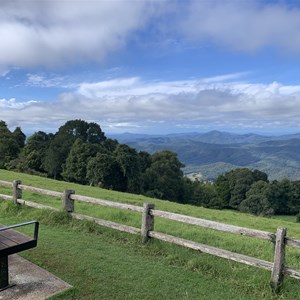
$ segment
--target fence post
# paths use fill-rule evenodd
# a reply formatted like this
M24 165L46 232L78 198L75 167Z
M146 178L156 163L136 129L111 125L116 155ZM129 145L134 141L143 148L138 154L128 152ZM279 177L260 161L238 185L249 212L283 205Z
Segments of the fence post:
M63 207L64 211L70 213L74 212L74 200L69 197L73 194L75 194L75 191L73 190L65 190L63 194Z
M141 237L142 243L146 243L149 239L148 232L154 230L154 216L151 215L150 212L151 209L154 209L155 205L153 204L148 203L144 203L143 207L142 222L141 233Z
M19 185L23 183L19 180L14 180L13 183L13 203L17 204L18 203L17 200L22 198L22 191L23 190L19 189L18 185Z
M277 293L279 292L283 279L284 275L285 253L285 246L286 228L278 228L276 234L275 250L274 257L274 263L271 276L271 286L274 292Z

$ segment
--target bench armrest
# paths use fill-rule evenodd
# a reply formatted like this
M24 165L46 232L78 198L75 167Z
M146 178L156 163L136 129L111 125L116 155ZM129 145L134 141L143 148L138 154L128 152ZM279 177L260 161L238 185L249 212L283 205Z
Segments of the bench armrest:
M34 229L34 240L36 240L37 242L38 236L39 222L37 221L28 221L30 222L26 222L22 223L9 226L7 226L0 228L0 232L3 231L16 228L32 224L35 224Z

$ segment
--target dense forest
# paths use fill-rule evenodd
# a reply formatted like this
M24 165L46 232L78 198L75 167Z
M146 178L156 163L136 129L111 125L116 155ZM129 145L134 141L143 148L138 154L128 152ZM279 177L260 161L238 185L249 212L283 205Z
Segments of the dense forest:
M269 182L267 174L258 170L252 170L245 168L239 168L218 176L214 183L208 182L193 181L185 177L181 169L185 166L179 161L176 153L166 150L157 152L151 155L144 151L138 151L113 139L107 138L99 125L81 120L71 120L62 125L55 134L48 134L42 131L36 132L27 139L19 126L12 133L4 121L0 121L0 168L33 174L83 184L87 184L120 191L134 193L167 200L218 209L232 209L259 215L288 214L297 215L300 222L300 181L292 181L287 179Z

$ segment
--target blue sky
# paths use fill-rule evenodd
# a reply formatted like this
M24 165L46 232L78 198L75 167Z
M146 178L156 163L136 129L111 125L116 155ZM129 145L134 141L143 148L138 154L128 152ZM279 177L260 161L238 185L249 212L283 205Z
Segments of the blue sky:
M90 122L97 122L107 134L127 132L140 133L164 133L218 130L242 133L253 132L267 134L275 134L300 132L300 6L297 1L229 0L160 0L122 0L56 0L1 0L0 5L0 118L12 128L19 126L28 134L39 130L54 132L68 120L80 118Z

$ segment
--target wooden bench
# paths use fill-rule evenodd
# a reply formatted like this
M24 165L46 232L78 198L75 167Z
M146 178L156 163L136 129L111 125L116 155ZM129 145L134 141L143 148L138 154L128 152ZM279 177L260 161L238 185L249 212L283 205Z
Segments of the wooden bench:
M39 223L36 221L27 222L10 226L5 226L0 223L0 290L8 287L9 285L8 258L9 255L23 251L37 246L38 234ZM25 235L14 230L13 229L18 227L22 227L28 225L32 225L30 224L34 224L34 237L32 238Z

